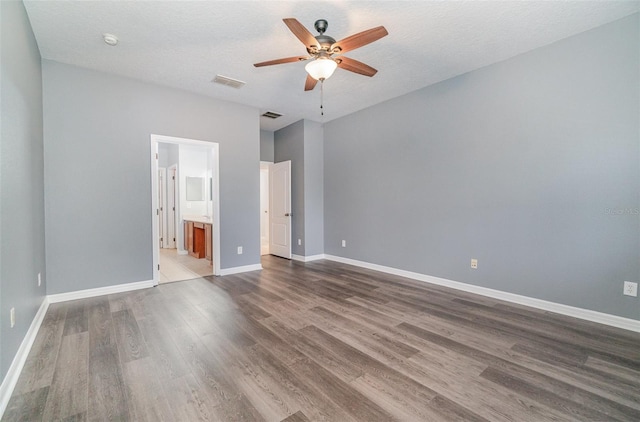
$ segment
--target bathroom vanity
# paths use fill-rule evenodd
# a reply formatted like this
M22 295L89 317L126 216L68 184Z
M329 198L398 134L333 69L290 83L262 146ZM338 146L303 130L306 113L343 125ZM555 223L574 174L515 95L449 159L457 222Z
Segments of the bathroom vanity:
M212 263L212 227L211 220L205 217L193 216L195 217L186 217L183 219L184 223L184 249L188 251L189 255L199 259L204 258Z

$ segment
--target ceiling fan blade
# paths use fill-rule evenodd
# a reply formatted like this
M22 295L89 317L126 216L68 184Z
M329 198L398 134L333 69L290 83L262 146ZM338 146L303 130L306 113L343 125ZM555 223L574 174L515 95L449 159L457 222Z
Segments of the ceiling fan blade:
M312 47L319 48L318 42L315 38L312 33L307 30L297 19L293 18L283 18L284 23L288 26L291 31L305 46L308 49Z
M305 91L309 91L314 89L318 81L307 74L307 77L305 83Z
M377 72L377 70L368 65L356 60L341 56L335 60L338 61L338 67L342 69L370 77L374 76Z
M337 42L330 47L332 51L335 47L339 48L341 53L347 52L371 43L389 34L388 33L384 26L380 26L352 35Z
M255 63L254 66L257 67L267 66L279 64L295 62L302 61L306 60L310 58L310 56L294 56L296 57L291 57L272 60L258 63Z

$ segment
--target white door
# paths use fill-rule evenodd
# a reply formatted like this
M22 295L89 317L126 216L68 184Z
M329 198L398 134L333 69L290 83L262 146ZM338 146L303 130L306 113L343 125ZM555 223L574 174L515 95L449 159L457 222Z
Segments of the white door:
M286 161L273 164L269 175L270 183L270 231L269 235L270 241L270 254L286 258L291 260L291 180L290 176L291 172L291 161Z
M166 185L166 169L161 167L158 171L158 217L159 239L159 247L164 248L166 244L165 240L166 238L166 226L164 218L165 201Z
M269 175L269 164L261 163L260 166L260 222L261 244L261 255L266 255L270 253L269 242L269 198L270 194Z
M176 202L176 177L177 167L174 165L169 168L167 184L168 185L167 192L167 240L165 243L168 248L176 248L176 223L175 218L176 208L175 210Z

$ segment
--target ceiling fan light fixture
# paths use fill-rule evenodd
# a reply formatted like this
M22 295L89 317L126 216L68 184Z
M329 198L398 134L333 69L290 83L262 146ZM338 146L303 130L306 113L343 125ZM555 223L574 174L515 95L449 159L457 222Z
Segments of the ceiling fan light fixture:
M310 76L315 79L321 81L328 79L334 72L337 67L337 63L333 59L329 58L319 58L308 63L305 67L305 69Z

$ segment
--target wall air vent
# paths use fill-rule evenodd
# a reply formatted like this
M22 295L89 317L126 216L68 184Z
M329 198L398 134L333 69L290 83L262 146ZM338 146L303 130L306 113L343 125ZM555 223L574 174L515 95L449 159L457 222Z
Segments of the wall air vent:
M245 85L246 83L242 81L238 80L228 77L220 75L216 75L212 82L224 85L238 89Z
M268 111L261 115L264 117L271 118L271 119L275 119L282 116L281 114L275 112L269 111Z

